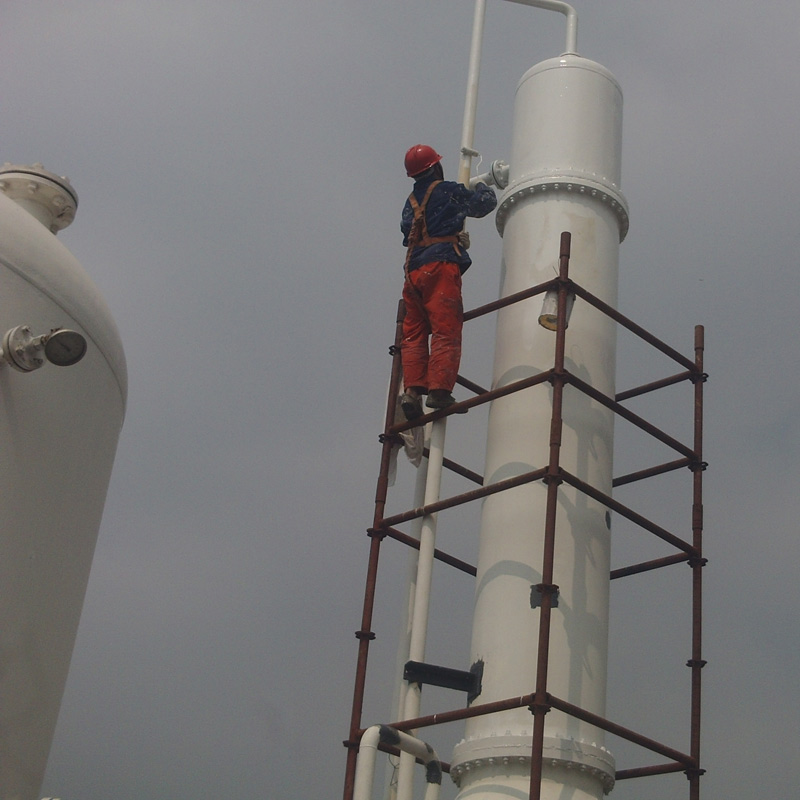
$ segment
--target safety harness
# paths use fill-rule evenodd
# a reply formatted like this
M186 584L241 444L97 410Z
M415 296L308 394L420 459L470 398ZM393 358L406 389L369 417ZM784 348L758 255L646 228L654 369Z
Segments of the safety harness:
M404 266L406 280L410 282L408 269L414 249L422 247L427 247L434 244L448 242L453 244L456 252L460 255L457 235L431 237L428 232L425 214L428 202L436 186L440 184L442 180L435 180L429 186L421 202L417 201L413 191L409 196L408 200L413 211L414 217L408 236L407 254Z

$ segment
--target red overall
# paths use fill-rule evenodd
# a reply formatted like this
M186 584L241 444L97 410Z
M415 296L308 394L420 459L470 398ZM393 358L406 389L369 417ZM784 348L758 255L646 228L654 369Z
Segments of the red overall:
M406 279L403 291L406 312L403 324L403 336L401 352L405 389L412 387L426 391L440 389L451 392L455 384L460 363L463 316L461 289L461 272L458 264L445 261L432 261L409 273L406 260ZM433 181L421 203L417 203L412 193L409 199L414 211L414 224L409 240L409 259L413 248L447 240L457 246L457 236L429 237L425 217L425 208L432 192L438 181Z

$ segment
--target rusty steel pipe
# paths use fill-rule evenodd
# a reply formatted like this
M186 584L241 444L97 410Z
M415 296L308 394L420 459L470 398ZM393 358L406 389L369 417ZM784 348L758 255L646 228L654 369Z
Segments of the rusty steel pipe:
M474 577L477 571L476 567L436 548L434 551L434 558ZM419 550L420 544L419 540L400 531L394 528L384 528L379 532L393 539L412 548Z
M453 414L465 413L471 408L484 404L493 400L513 393L551 380L551 371L545 371L494 390L488 391L483 394L451 405L444 409L426 414L412 421L393 425L385 432L388 434L395 434L443 417Z
M606 731L684 765L684 768L693 768L697 766L696 762L692 756L676 750L636 732L551 695L547 698L552 707L591 724Z
M542 283L468 311L463 314L464 322L504 308L513 304L546 292L551 289L557 288L558 280L554 279L549 281Z
M379 528L397 525L410 520L450 508L535 481L543 478L547 472L547 468L543 468L507 479L488 486L483 486L474 490L399 514L384 519L374 527Z
M648 478L686 467L690 467L694 459L686 458L676 460L615 478L611 484L614 488Z
M693 450L667 434L641 417L597 390L589 384L574 375L569 374L568 380L570 384L574 386L585 394L613 411L655 438L689 458L696 458Z
M667 764L649 766L617 771L615 774L616 781L639 777L647 777L684 771L686 768L685 764L675 762Z
M558 298L555 343L549 459L547 474L545 480L547 487L542 565L541 600L539 622L535 698L530 708L534 716L529 796L531 800L541 800L542 761L545 735L545 718L550 709L547 699L547 682L549 666L549 653L553 595L559 589L553 583L558 493L561 477L560 459L563 423L563 398L566 379L565 366L568 278L571 238L570 232L561 232L559 259Z
M614 399L619 402L636 397L689 380L693 379L694 373L690 371L685 371L662 379L644 384L616 394Z
M660 538L692 556L697 555L694 546L674 535L620 503L605 495L566 471L562 470L561 474L563 481L571 485L585 494L600 502L631 521Z
M692 557L685 553L678 554L648 561L626 567L613 570L610 573L610 579L612 580L661 568L681 563L686 563Z
M694 372L696 368L695 363L659 339L603 301L577 284L573 284L573 290L575 294L585 300L600 311L614 320L643 340L689 370Z
M357 751L352 744L355 740L354 733L360 729L365 689L369 644L376 636L371 630L374 607L381 536L371 535L371 539L360 630L355 633L358 640L358 653L349 731L348 748L343 795L343 800L352 800L357 758ZM392 364L384 426L384 431L388 430L394 420L401 375L400 347L402 342L402 324L405 313L404 301L400 300L397 309L394 342L392 350ZM388 477L393 443L388 437L384 437L376 492L373 528L383 516L388 488Z
M705 380L704 365L704 328L696 325L694 342L696 371L698 378L694 384L694 446L697 457L697 463L693 472L693 496L692 519L693 543L697 556L690 562L692 569L692 655L689 665L692 671L691 692L691 742L690 747L697 769L686 773L690 783L690 800L699 800L699 780L703 771L699 769L700 761L701 689L701 672L706 663L702 658L702 572L706 562L703 556L703 509L702 496L704 464L702 460L703 418L703 388Z

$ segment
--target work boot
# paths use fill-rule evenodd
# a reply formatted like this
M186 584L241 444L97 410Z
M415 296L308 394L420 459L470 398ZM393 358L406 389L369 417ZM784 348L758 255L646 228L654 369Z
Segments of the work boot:
M433 389L429 391L426 403L427 408L438 409L446 408L456 402L455 399L449 391L442 389Z
M423 412L421 400L420 396L415 393L410 391L405 391L401 398L401 408L407 420L412 421L422 416Z

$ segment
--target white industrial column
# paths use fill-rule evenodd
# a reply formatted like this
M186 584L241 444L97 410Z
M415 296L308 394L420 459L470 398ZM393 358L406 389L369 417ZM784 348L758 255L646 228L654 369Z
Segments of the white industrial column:
M500 296L509 295L556 277L561 231L571 232L570 277L607 303L616 306L619 245L628 227L627 205L619 189L622 93L614 77L602 66L572 53L534 65L522 78L517 88L509 186L500 199L496 223L504 239ZM532 607L532 586L541 583L547 486L536 482L488 497L483 506L472 643L472 662L483 662L482 689L476 705L533 693L536 682L539 609ZM559 487L553 581L561 589L552 612L547 689L551 694L594 713L605 715L610 521L606 508L563 484ZM464 739L455 747L451 772L463 799L528 798L533 717L527 707L467 720ZM485 471L486 485L548 466L553 387L545 383L493 401L490 413ZM544 764L541 798L598 799L613 785L614 761L605 747L601 730L554 710L545 717ZM611 494L614 414L567 384L564 392L561 467L603 492ZM493 389L553 368L555 335L539 325L540 296L506 308L498 313ZM615 379L615 327L609 319L579 300L573 310L566 336L565 369L613 398Z

